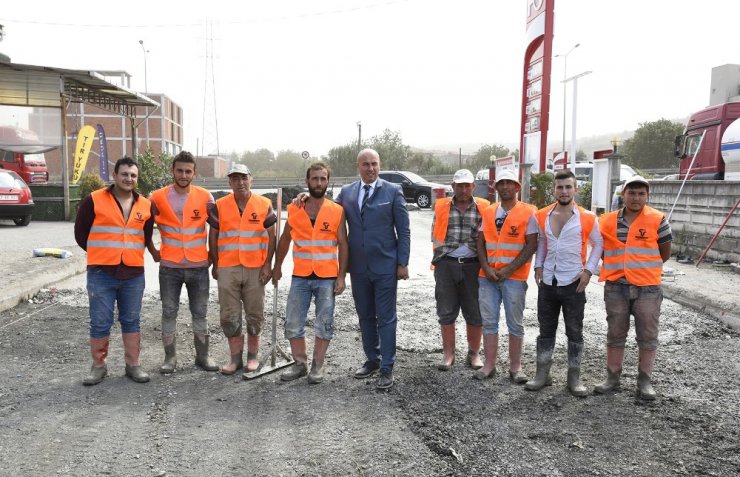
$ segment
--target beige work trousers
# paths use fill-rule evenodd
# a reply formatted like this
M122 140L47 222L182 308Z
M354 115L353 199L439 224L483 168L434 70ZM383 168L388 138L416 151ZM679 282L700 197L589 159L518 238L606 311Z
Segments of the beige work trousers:
M264 285L260 280L260 274L261 268L249 268L240 265L229 267L218 267L218 291L220 306L220 323L226 337L234 337L243 335L241 311L242 305L246 316L247 334L251 336L260 336L264 323L264 298L265 294Z

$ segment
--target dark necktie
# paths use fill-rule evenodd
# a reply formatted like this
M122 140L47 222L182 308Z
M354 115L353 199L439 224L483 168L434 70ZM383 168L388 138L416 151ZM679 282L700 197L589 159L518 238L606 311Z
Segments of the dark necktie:
M362 187L364 187L364 193L361 206L361 215L364 214L364 210L369 197L370 193L371 186L366 184Z

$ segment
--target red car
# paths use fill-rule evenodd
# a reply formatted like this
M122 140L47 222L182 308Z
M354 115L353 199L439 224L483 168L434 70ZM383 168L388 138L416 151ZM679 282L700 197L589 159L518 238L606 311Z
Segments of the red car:
M30 223L34 206L31 192L29 188L19 175L14 172L0 169L0 219L11 219L19 226L26 226Z

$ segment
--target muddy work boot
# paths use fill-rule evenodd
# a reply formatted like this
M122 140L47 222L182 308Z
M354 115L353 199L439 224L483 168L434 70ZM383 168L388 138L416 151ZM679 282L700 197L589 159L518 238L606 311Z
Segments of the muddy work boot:
M540 391L543 387L552 385L552 381L550 373L555 342L555 339L538 338L537 341L536 374L534 378L526 382L525 389L532 391Z
M311 368L307 380L311 384L318 384L323 382L325 375L325 371L324 367L322 363L317 363L316 361L312 361Z
M283 381L292 381L304 376L308 374L307 364L304 362L295 362L288 370L281 374L280 379Z
M165 354L164 361L162 365L158 371L162 374L170 374L174 372L176 368L177 362L175 336L163 336L162 339Z
M222 375L231 375L235 374L237 370L243 368L243 359L244 337L242 334L241 336L229 337L228 340L230 351L231 360L228 364L223 366L220 371Z
M203 333L194 333L194 343L196 355L195 356L195 365L206 371L210 371L211 372L219 370L219 366L215 363L213 359L209 357L209 336Z
M148 382L150 378L148 374L141 368L139 360L140 350L140 332L134 332L132 333L122 333L122 337L124 346L125 371L125 375L135 382L140 383L144 383Z
M638 393L638 397L644 400L655 400L657 396L656 392L652 386L651 381L651 377L643 371L639 369L637 379Z
M605 381L599 384L594 387L594 392L598 394L604 394L615 390L620 387L620 381L622 370L622 368L614 372L610 371L607 367L607 377Z
M573 396L580 397L584 397L589 393L580 380L580 372L581 360L583 352L584 343L577 343L569 341L568 344L568 362L567 385L570 392Z
M109 337L103 338L90 338L90 348L92 360L92 366L90 372L83 380L83 384L87 386L99 384L104 379L107 374L106 358L108 353L109 343Z

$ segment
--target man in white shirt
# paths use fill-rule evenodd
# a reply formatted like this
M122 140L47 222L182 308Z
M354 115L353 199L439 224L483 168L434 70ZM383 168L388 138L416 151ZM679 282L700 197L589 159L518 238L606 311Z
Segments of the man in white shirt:
M537 391L552 383L550 371L559 316L562 309L568 344L568 370L567 385L572 395L582 397L587 395L587 390L580 380L580 366L583 349L582 329L586 299L585 290L593 273L597 270L603 247L603 242L595 215L576 204L574 199L577 192L576 178L570 170L558 171L554 178L554 195L557 202L538 211L536 215L540 230L540 237L535 264L535 279L538 286L538 318L540 333L537 342L537 370L535 378L526 383L525 389ZM587 242L593 247L587 261Z

